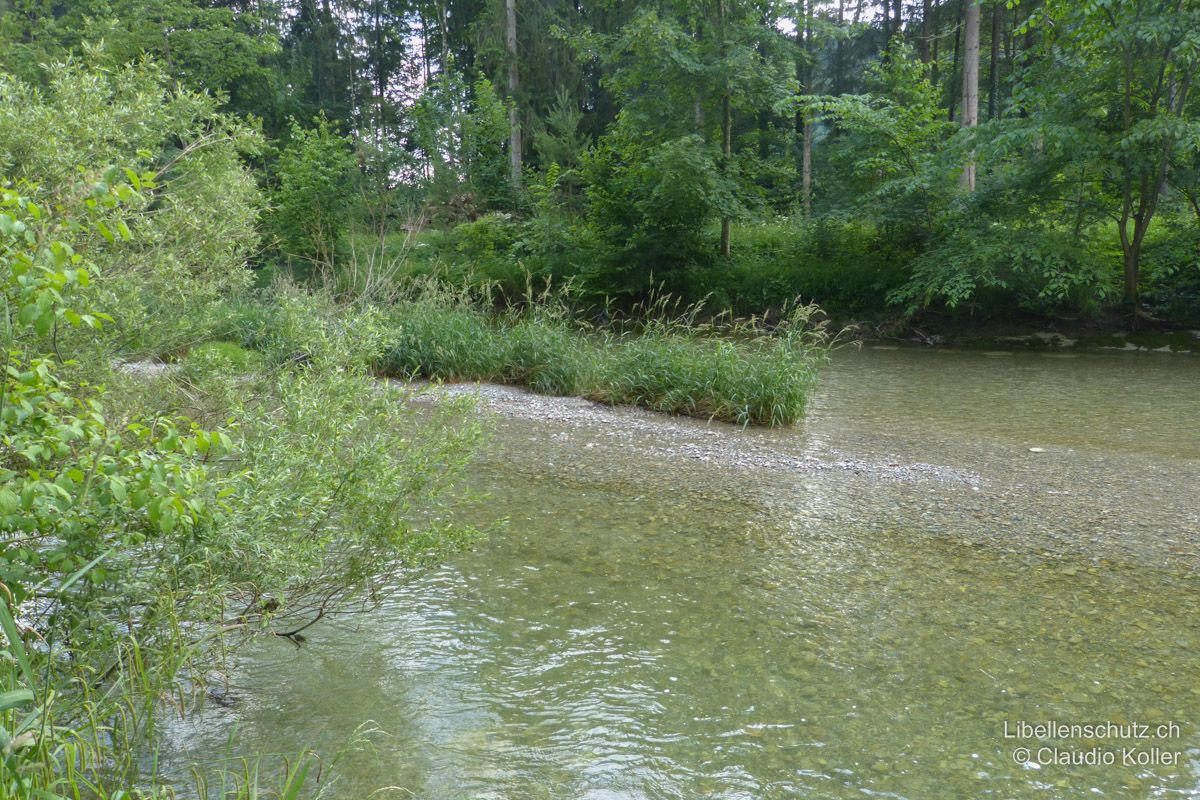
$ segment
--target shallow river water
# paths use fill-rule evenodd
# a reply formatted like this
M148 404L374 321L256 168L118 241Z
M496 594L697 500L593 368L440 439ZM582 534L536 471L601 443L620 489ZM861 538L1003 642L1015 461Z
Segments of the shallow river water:
M837 352L802 425L783 431L745 430L488 388L483 398L496 415L494 436L472 473L473 488L491 493L465 512L476 521L506 516L508 523L470 552L412 580L381 608L362 619L316 627L302 649L280 640L257 643L234 678L234 703L165 726L163 756L168 764L216 760L226 753L293 753L312 746L327 759L368 719L382 730L339 761L331 796L430 798L1200 798L1200 358L1176 355L986 355L975 351L867 349ZM1125 730L1029 731L1024 725L1113 723Z

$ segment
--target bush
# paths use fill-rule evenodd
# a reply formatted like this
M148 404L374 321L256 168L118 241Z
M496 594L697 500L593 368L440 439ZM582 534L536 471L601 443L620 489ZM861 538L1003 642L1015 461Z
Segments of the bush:
M603 245L602 259L584 275L590 289L632 302L648 296L657 281L665 281L668 290L675 289L676 273L690 266L710 262L716 250L706 241L705 230L724 211L734 211L733 186L720 175L715 152L698 136L687 136L653 146L618 131L608 135L585 159L583 169L589 209L588 222Z
M685 296L692 303L707 298L710 310L730 310L739 317L779 311L800 297L833 313L875 312L887 306L887 295L902 284L907 273L905 252L894 252L884 245L884 237L869 225L826 218L810 222L787 220L737 226L733 229L731 264L692 270Z
M1145 288L1142 297L1156 312L1170 319L1196 324L1200 322L1200 224L1198 219L1176 218L1167 217L1160 225L1152 227L1144 247L1142 262Z
M487 316L463 297L439 291L429 291L417 297L401 301L389 311L387 321L389 329L383 351L375 362L378 370L386 375L400 377L423 377L442 380L500 380L504 366L503 343Z
M156 797L156 775L138 776L161 696L197 687L233 653L240 638L265 633L301 640L300 631L325 614L376 603L409 567L428 563L470 540L474 531L445 522L438 502L479 440L480 426L462 421L460 404L422 412L422 425L413 424L405 392L382 390L366 369L366 353L378 351L377 313L342 313L328 299L289 292L270 313L247 309L238 324L277 322L284 335L273 341L276 369L233 375L260 359L224 342L197 347L185 361L181 380L169 374L149 387L116 395L69 377L71 351L41 358L56 327L92 329L107 318L67 303L96 274L74 244L102 225L127 235L114 207L143 208L144 196L126 184L106 184L90 193L97 207L82 217L43 207L7 188L0 193L0 269L6 306L13 311L0 404L0 586L0 665L0 744L5 752L0 796L17 800L64 796L120 797L137 781ZM221 428L206 429L179 413L187 405L216 409ZM27 649L15 624L20 618L47 646ZM288 771L289 796L295 796L304 774ZM307 354L303 362L278 357L298 347ZM145 379L107 375L118 388ZM155 187L134 174L127 177L149 192Z
M237 343L226 341L210 341L193 348L188 352L184 362L185 370L191 375L206 375L214 373L232 375L244 374L258 371L264 364L261 354L244 348Z
M358 170L350 141L338 135L324 118L319 118L314 128L305 129L293 120L289 140L280 157L278 168L280 184L275 194L275 209L271 222L281 251L289 263L296 262L304 266L328 267L332 265L349 227Z
M1069 230L992 223L981 227L970 225L953 230L914 259L911 276L906 284L892 293L888 299L907 308L909 314L934 305L954 309L983 303L994 309L1006 307L1043 313L1065 308L1077 311L1094 311L1110 291L1110 271L1096 251Z
M807 326L813 307L806 307L793 314L783 329L768 337L755 329L740 329L739 340L705 336L668 324L654 323L638 335L621 337L611 344L610 354L600 362L597 378L587 397L610 404L630 404L674 414L724 420L744 425L786 426L801 418L823 357L813 348L824 338Z
M533 392L557 396L584 395L595 382L594 369L602 350L593 340L574 330L559 316L534 308L519 316L502 327L504 346L504 366L499 378L506 383L528 386Z
M214 310L250 284L251 274L244 264L260 245L255 225L261 204L260 191L240 156L257 151L261 140L245 123L219 112L216 98L177 89L154 63L141 62L110 71L96 71L74 62L51 66L49 87L41 92L6 75L0 75L0 172L26 184L22 191L45 209L60 207L69 218L84 218L101 197L95 192L131 176L140 191L123 206L120 221L103 222L73 236L72 244L105 278L82 292L83 305L120 311L119 322L105 329L104 344L127 353L155 355L176 351L209 336L217 316Z

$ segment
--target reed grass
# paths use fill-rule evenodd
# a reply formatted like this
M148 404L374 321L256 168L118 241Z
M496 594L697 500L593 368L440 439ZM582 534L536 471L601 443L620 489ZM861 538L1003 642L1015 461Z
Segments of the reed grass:
M385 318L391 332L374 366L378 373L391 377L493 382L522 386L540 394L581 396L610 405L633 405L667 413L751 425L786 426L800 419L826 353L827 338L821 326L812 323L814 307L800 307L769 329L757 321L696 323L692 311L668 318L655 318L622 332L596 330L573 320L562 302L542 295L518 310L495 314L477 297L428 286L395 301Z

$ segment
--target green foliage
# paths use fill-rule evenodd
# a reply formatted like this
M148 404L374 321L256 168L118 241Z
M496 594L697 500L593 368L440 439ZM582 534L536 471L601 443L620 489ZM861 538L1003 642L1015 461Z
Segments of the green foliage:
M430 285L390 309L384 345L374 367L384 375L454 381L473 380L513 383L547 394L579 394L605 403L637 405L669 413L719 419L740 424L789 425L800 417L823 355L824 332L810 325L813 306L795 311L773 332L745 326L697 328L684 321L650 323L637 334L596 334L572 325L569 313L551 297L529 298L525 310L492 317L467 295Z
M232 8L188 0L77 0L49 11L40 0L13 0L0 18L0 34L6 41L0 69L18 74L29 83L41 84L46 78L39 67L72 55L80 57L89 46L98 66L115 70L149 53L166 66L172 79L191 89L227 93L232 110L259 113L273 99L267 90L275 77L267 62L280 51L280 42L259 10L238 13Z
M391 334L376 366L383 374L402 377L425 377L443 380L493 380L498 378L504 367L505 359L502 339L487 317L465 297L433 292L399 304L390 311Z
M251 278L245 261L259 247L255 224L261 199L255 181L240 159L242 153L255 151L259 138L243 123L216 111L216 101L208 96L169 88L167 76L153 64L140 63L109 71L92 70L74 62L50 67L48 88L40 90L0 74L0 171L26 182L30 198L46 209L62 208L65 219L83 217L99 199L87 187L112 185L112 165L123 165L117 173L140 189L121 209L123 228L103 222L73 238L73 246L105 274L105 279L83 292L87 305L120 311L120 322L106 330L105 344L124 351L166 353L206 335L213 323L213 310L229 296L247 287Z
M274 197L275 205L271 223L281 251L289 261L320 268L332 266L350 224L357 169L351 142L336 133L329 121L319 118L313 128L304 128L293 120L289 141L280 156L278 167L279 185Z
M926 71L909 46L896 39L884 58L869 67L865 77L870 94L802 98L802 105L811 113L836 124L843 135L835 144L831 166L838 170L839 184L829 189L831 196L842 200L858 214L908 239L919 237L933 230L953 188L960 161L941 157L956 127L944 119L935 87L929 81Z
M492 211L511 210L515 200L510 180L506 145L509 133L508 109L489 80L482 76L469 85L456 73L450 73L427 86L413 108L413 144L420 148L421 162L415 168L424 173L428 200L436 217L443 221L461 222Z
M1124 301L1138 303L1140 287L1141 252L1167 186L1167 176L1175 169L1186 168L1200 153L1200 119L1192 89L1200 64L1200 5L1161 0L1130 3L1087 3L1047 2L1031 23L1042 27L1059 61L1052 66L1053 75L1041 74L1022 99L1025 108L1060 144L1060 176L1087 183L1093 207L1081 210L1091 222L1100 214L1116 221L1123 257Z
M76 363L30 354L57 344L56 328L94 328L110 318L78 309L69 296L91 289L98 273L78 244L97 234L113 248L135 234L119 215L142 208L156 183L117 169L85 195L79 214L61 205L50 210L9 188L0 197L0 235L7 331L0 401L0 580L7 661L0 670L0 731L5 749L0 791L5 797L118 796L138 780L138 752L153 731L155 703L184 681L197 687L240 638L258 633L291 636L328 612L375 602L405 569L432 561L470 540L474 532L446 522L436 504L479 438L479 425L460 423L458 406L440 407L414 425L405 393L381 390L366 369L366 355L379 349L378 314L344 312L329 301L292 291L275 317L305 348L304 360L277 360L274 370L255 370L260 358L225 344L197 348L179 374L150 379L108 374L118 393L76 379ZM180 413L185 406L206 410L220 427L208 430ZM25 650L13 618L48 643L44 649ZM287 779L290 788L304 783L298 774Z
M625 300L645 297L657 279L665 280L670 290L677 271L704 258L706 228L722 213L738 210L730 183L721 174L715 154L698 136L690 135L655 146L626 135L614 134L606 137L584 162L590 222L605 247L605 260L584 274L586 282L597 292L605 291Z
M799 297L836 314L870 313L886 307L888 294L904 284L912 254L879 228L862 222L843 221L830 216L811 221L788 219L734 226L731 262L689 271L685 300L704 303L711 311L730 311L741 317L781 311Z
M1145 272L1145 287L1143 298L1155 311L1170 319L1200 324L1200 227L1195 220L1175 215L1163 219L1157 228L1152 228L1148 237L1143 255L1143 265Z
M7 678L8 688L39 704L27 715L0 708L0 736L6 743L4 771L0 780L6 796L31 797L86 788L104 794L94 783L104 778L85 766L103 748L98 742L133 735L145 722L141 714L129 715L103 732L95 728L97 708L88 696L98 674L104 682L124 665L119 654L116 667L104 666L125 637L134 636L133 646L160 649L162 665L176 665L180 649L171 641L168 618L150 626L174 588L204 572L200 535L214 523L220 488L210 477L209 459L220 459L233 445L225 432L203 430L182 417L108 419L104 389L60 378L56 361L27 354L60 324L96 328L107 317L79 312L67 304L69 290L86 287L94 271L71 242L93 228L109 231L99 213L120 204L137 205L143 198L127 185L100 183L92 189L90 216L65 218L6 188L0 202L0 258L3 262L6 335L4 375L0 393L0 534L4 546L0 569L7 650L21 666L21 679ZM37 604L42 638L70 643L83 635L86 645L26 654L13 623L14 610L27 600ZM125 752L108 759L119 785L132 757ZM140 667L142 686L129 686L126 698L157 682L157 676ZM169 552L175 556L148 570L146 557ZM69 729L91 724L90 739ZM40 680L35 682L29 663L37 663ZM119 709L120 699L108 704L106 714ZM123 237L130 234L124 223L116 224Z
M510 207L512 202L512 186L509 179L505 146L509 133L507 110L490 81L480 77L473 85L472 107L463 124L463 145L468 188L475 194L481 211Z
M1047 313L1063 307L1094 311L1107 294L1104 269L1089 257L1089 251L1068 231L1043 228L1018 228L994 224L987 227L966 227L951 233L913 261L912 279L890 295L893 302L905 304L911 313L923 307L939 304L951 309L989 299L994 303L997 295L1010 297L1022 310Z
M225 341L210 341L189 350L184 361L185 369L190 373L200 376L214 373L238 375L257 371L262 365L261 354L248 350L233 342Z
M565 88L560 86L556 93L554 105L548 110L544 122L532 134L539 158L548 171L554 166L568 171L578 166L591 145L591 137L580 129L583 115Z
M610 357L600 361L596 382L587 393L587 397L610 404L631 404L673 414L725 420L739 424L788 426L801 418L822 357L814 351L814 345L822 340L808 325L814 307L799 308L772 336L756 336L739 342L726 338L730 331L719 331L726 335L709 338L668 323L653 323L638 335L617 340ZM750 328L739 333L758 333Z
M539 394L562 396L584 395L596 382L594 372L597 362L603 360L603 353L587 338L571 327L559 308L540 303L513 317L504 328L505 346L505 364L497 378L505 383L522 385Z
M964 56L958 3L893 4L876 16L833 5L752 2L549 3L521 8L516 32L518 85L509 99L503 4L324 3L91 0L47 5L43 0L9 0L0 19L0 65L10 73L0 89L0 170L37 181L49 197L75 181L77 168L121 163L156 177L159 188L128 223L139 235L97 255L109 276L94 306L128 309L106 335L110 349L174 356L211 334L212 311L245 285L240 264L256 256L257 191L241 160L258 166L260 186L282 188L272 226L287 256L304 265L351 255L339 249L355 226L382 240L391 231L509 214L490 244L453 243L414 254L412 270L499 283L504 300L519 300L525 274L575 282L593 302L634 306L659 285L690 300L711 289L723 305L747 310L785 295L788 286L886 315L888 294L906 311L965 309L1090 309L1116 301L1112 274L1126 273L1123 293L1131 304L1141 288L1158 313L1194 315L1186 249L1160 243L1159 215L1187 242L1196 206L1198 9L1189 1L986 3L980 92L988 109L973 132L958 126ZM867 239L856 248L873 266L816 264L808 256L768 258L754 229L800 211L815 220L860 222ZM329 140L301 155L287 121L319 115L356 144ZM717 262L715 219L732 217L749 240L729 265ZM514 109L523 134L526 191L514 192L509 179L508 127ZM254 135L218 109L253 115L276 146L258 152ZM364 180L366 202L351 202L341 170ZM968 158L979 173L971 198L957 184ZM364 284L361 263L340 274L343 288ZM997 231L1010 231L1021 252L1005 258ZM811 204L801 197L806 149L811 157ZM179 313L182 297L207 297ZM144 52L161 64L134 63Z

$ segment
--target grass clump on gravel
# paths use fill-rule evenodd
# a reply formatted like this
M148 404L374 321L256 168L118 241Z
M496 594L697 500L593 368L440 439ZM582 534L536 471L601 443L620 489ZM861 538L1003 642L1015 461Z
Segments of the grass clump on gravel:
M374 366L384 376L452 381L481 381L523 386L541 394L581 396L611 405L634 405L668 413L744 424L786 426L800 419L827 351L827 340L821 326L811 324L814 306L799 307L770 330L757 322L694 324L686 317L673 320L655 319L630 332L599 331L574 322L561 304L546 298L527 304L522 310L497 313L467 295L427 286L396 300L384 314L383 346Z

